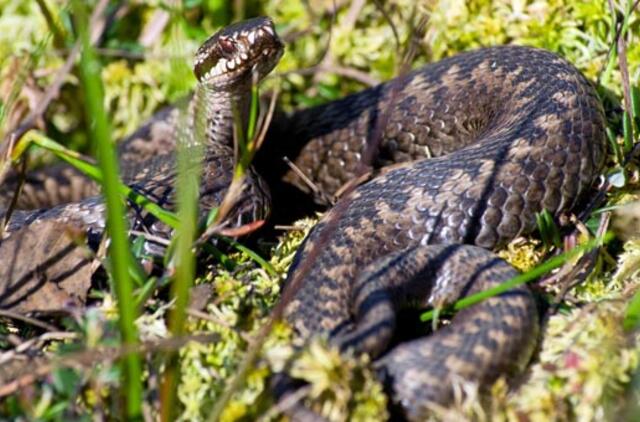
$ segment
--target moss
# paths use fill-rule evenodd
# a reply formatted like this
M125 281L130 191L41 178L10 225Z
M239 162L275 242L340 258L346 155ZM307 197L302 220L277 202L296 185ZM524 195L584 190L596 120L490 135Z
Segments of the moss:
M612 277L612 281L619 282L629 280L638 280L640 277L640 239L635 238L630 240L624 244L624 250L618 258L618 265Z
M305 32L305 36L297 37L288 43L285 54L276 71L285 72L294 71L324 64L329 68L346 67L359 70L377 80L387 80L394 76L402 61L402 56L398 54L394 33L382 14L373 2L366 2L356 15L354 20L349 8L345 7L339 9L334 21L322 20L319 25L310 25L313 18L306 7L307 2L300 0L288 1L277 0L266 2L264 8L266 13L274 18L280 32ZM329 70L313 77L296 73L288 74L282 82L285 88L281 100L285 107L317 104L363 88L363 84L342 76L337 75ZM385 7L396 29L400 45L405 46L411 32L411 12L417 3L406 0L394 0L385 3ZM332 10L332 2L311 2L311 9L314 14L323 14Z
M2 16L0 19L0 65L4 64L6 59L13 56L20 55L27 51L33 51L40 42L49 36L47 24L38 7L37 2L17 2L10 0L2 0L0 3L0 10L2 10Z
M269 277L263 270L254 267L246 255L238 254L231 257L240 267L232 273L221 269L217 269L218 275L211 280L215 298L206 308L209 319L190 318L188 328L190 332L219 333L219 340L210 344L192 343L181 350L181 381L178 391L178 396L185 409L180 418L186 420L205 420L207 413L233 375L248 346L247 339L256 333L265 321L266 316L278 297L280 278ZM223 419L228 421L255 416L259 408L255 403L265 392L270 371L267 362L263 360L250 372L245 388L235 394L223 415ZM271 261L275 268L285 271L293 253L301 241L303 236L299 231L291 231L273 251ZM291 333L286 327L278 326L271 332L264 350L273 352L286 348ZM272 353L271 358L277 361L276 356ZM291 350L284 355L291 355Z
M387 401L381 385L373 373L366 356L355 357L341 354L334 348L328 347L321 339L313 339L293 362L290 373L294 378L303 380L309 383L309 389L306 402L309 407L330 421L341 421L345 420L364 421L375 419L382 420L388 418L387 407Z
M114 137L118 139L132 132L138 127L161 105L167 101L166 87L157 82L157 75L168 72L168 65L152 61L140 63L133 65L123 59L109 63L104 69L102 76L105 86L105 103L114 127Z
M307 218L293 223L294 230L289 231L286 235L281 238L279 243L274 247L270 262L279 273L284 275L288 269L298 248L313 226L318 220L314 218Z
M534 268L539 263L545 252L539 240L535 239L518 238L511 242L504 248L498 252L498 255L509 263L521 272L526 272Z
M581 309L575 309L566 314L559 314L551 317L548 323L538 360L529 370L530 378L507 402L517 412L530 415L534 419L541 418L559 420L573 419L584 420L601 419L624 404L624 387L637 367L640 349L637 336L629 336L622 331L622 319L625 308L623 300L598 302Z

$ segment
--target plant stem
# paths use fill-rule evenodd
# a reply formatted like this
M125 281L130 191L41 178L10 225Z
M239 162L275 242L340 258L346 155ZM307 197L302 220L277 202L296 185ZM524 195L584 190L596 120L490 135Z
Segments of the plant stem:
M138 342L135 320L137 311L132 300L133 289L128 270L130 255L127 224L125 218L125 208L119 193L120 184L116 154L112 146L110 126L103 105L104 94L100 74L100 66L90 42L87 25L88 19L84 3L78 0L73 0L73 8L82 45L80 64L81 77L87 108L87 118L91 127L91 133L103 177L102 186L106 204L106 225L110 240L109 253L111 261L111 274L118 302L120 330L125 348L135 348ZM126 405L125 414L127 419L139 419L141 415L142 389L140 357L135 353L129 353L123 359L125 377L122 392Z
M456 311L469 307L489 298L502 294L515 287L535 280L554 269L560 267L569 260L581 253L589 251L606 243L613 238L613 235L606 235L602 238L596 238L591 240L583 245L578 246L564 253L551 258L540 265L525 273L517 276L494 287L463 298L457 301L450 309ZM424 313L420 316L421 321L428 321L434 318L437 312L436 310L431 310Z

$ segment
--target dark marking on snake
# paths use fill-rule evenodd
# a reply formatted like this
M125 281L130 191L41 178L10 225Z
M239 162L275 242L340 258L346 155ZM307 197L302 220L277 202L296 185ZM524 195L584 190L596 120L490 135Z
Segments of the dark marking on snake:
M535 214L546 208L553 216L576 209L602 168L605 156L604 113L593 86L570 64L553 53L528 47L504 46L466 52L423 67L400 78L322 106L294 113L275 123L255 166L270 181L281 179L310 194L309 186L281 162L285 155L325 194L316 201L323 201L353 179L381 115L387 113L377 156L373 160L375 176L343 197L323 217L300 248L289 271L285 291L297 277L302 281L284 310L300 341L322 334L340 348L370 354L392 400L409 420L423 420L433 405L446 405L452 401L454 385L462 381L488 386L500 376L520 372L531 358L539 330L536 306L529 290L522 286L459 312L448 325L429 336L391 346L399 311L406 308L441 306L514 277L516 271L490 251L520 235L530 233L535 228ZM202 98L207 117L207 167L211 173L204 183L226 186L233 163L229 142L231 109L225 106L231 97L246 107L248 84L203 90L203 76L220 67L219 57L200 55L195 68L201 82L194 98ZM157 169L137 157L151 151L173 149L175 123L170 109L120 146L123 162L143 163L132 170L134 185L165 202L173 173L164 171L167 159L159 159ZM101 230L100 200L90 200L35 213L22 212L13 222L15 227L61 216ZM265 210L269 201L261 182L254 181L240 209ZM300 406L290 410L295 419L308 419L312 413ZM280 44L271 25L262 34L271 46ZM221 32L232 39L243 38L241 25ZM280 394L285 397L293 384L285 375ZM262 68L269 71L281 53L279 48L271 48L275 58ZM203 196L208 207L216 204L220 197ZM216 35L201 48L205 51L216 45Z

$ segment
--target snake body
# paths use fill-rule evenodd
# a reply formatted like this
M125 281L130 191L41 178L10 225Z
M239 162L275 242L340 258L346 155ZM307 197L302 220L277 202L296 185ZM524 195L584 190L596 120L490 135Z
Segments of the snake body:
M203 177L199 189L199 206L200 218L205 218L211 209L220 205L232 180L235 162L233 133L235 125L246 127L251 96L251 87L255 80L260 80L274 68L282 53L282 43L275 33L273 22L267 18L257 18L226 27L211 37L197 50L194 69L198 82L196 91L183 112L177 108L164 110L120 145L120 165L124 182L133 190L163 207L175 210L175 183L176 177L175 146L182 141L189 156L198 156L189 152L201 149ZM23 240L37 238L37 233L46 231L60 237L64 235L63 225L67 225L85 233L92 249L98 247L106 226L103 199L99 196L90 196L82 200L39 209L14 211L0 241L0 260L11 262L10 266L0 267L0 306L24 310L21 304L30 294L47 284L63 284L64 278L74 275L51 270L50 257L24 249ZM223 224L234 225L265 219L269 212L269 196L267 187L253 169L249 169L235 200ZM141 208L131 207L128 216L130 229L168 240L172 230ZM78 185L80 178L74 171L56 175L68 186ZM146 242L147 249L154 254L164 250L156 243ZM89 184L85 191L92 194L96 189ZM48 248L53 248L54 243L41 242ZM46 194L44 200L50 202L52 197ZM30 311L47 309L25 308ZM0 219L6 210L0 209ZM149 141L144 149L144 140ZM58 260L65 258L57 255Z
M309 193L310 185L280 162L286 154L316 187L316 201L324 202L360 174L362 162L374 169L367 181L339 199L314 228L297 253L285 283L285 316L302 340L322 334L342 349L368 353L377 359L376 367L393 400L409 419L422 420L433 405L445 405L451 401L456 382L463 380L486 385L501 375L519 371L530 359L539 329L536 307L530 292L522 286L458 313L449 325L430 336L392 346L398 312L405 308L440 306L513 277L516 271L489 251L535 228L535 214L545 209L555 216L576 208L603 166L605 153L604 113L592 85L571 65L553 53L527 47L505 46L464 53L426 66L397 79L329 104L296 113L271 131L257 169L269 179L280 179Z
M129 187L164 207L174 208L176 171L175 150L178 142L184 142L187 149L202 143L204 176L200 188L199 205L203 214L220 204L231 181L234 165L233 137L234 125L246 126L251 98L250 90L254 79L260 80L274 68L282 53L282 45L275 33L272 21L267 18L256 18L227 27L210 37L197 51L194 68L198 83L197 88L182 114L180 109L173 107L161 111L146 124L122 142L118 148L122 178ZM10 233L40 221L61 220L101 234L105 226L102 199L96 195L83 200L62 204L49 208L43 207L36 211L18 211L13 214L6 231ZM236 224L266 218L269 212L269 194L261 178L251 169L230 218ZM132 227L144 228L168 238L170 230L144 214L133 212L130 217ZM54 173L55 169L39 179L46 179L49 174L57 176L63 184L80 187L80 176L70 170ZM96 192L95 184L85 183L81 194L89 195ZM42 198L44 203L57 201L49 195ZM35 201L24 201L30 206L43 204ZM67 188L68 194L79 194Z
M538 330L536 308L527 288L519 288L458 313L450 325L433 336L398 345L389 352L398 312L404 308L436 306L452 303L461 297L496 285L514 276L515 271L489 251L535 228L535 214L545 209L555 215L575 209L602 168L605 155L604 113L593 87L572 65L552 53L527 47L505 46L465 53L428 65L399 79L295 116L288 129L293 143L282 148L326 197L353 178L372 138L378 133L379 151L372 163L376 167L398 162L339 200L314 228L294 259L286 282L290 285L301 279L286 310L287 320L306 338L324 333L337 346L382 357L377 366L392 396L410 419L423 420L431 406L450 402L457 379L485 384L520 368L530 359ZM295 172L288 172L284 177L306 191L311 189Z

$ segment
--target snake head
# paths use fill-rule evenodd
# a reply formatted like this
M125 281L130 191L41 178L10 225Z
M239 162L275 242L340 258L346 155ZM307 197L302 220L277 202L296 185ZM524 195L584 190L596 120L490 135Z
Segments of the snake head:
M194 72L200 83L216 88L223 88L245 82L251 82L255 71L258 81L273 69L279 60L283 52L283 44L275 31L274 25L271 19L267 17L259 17L233 24L219 31L208 39L198 50L195 57Z

